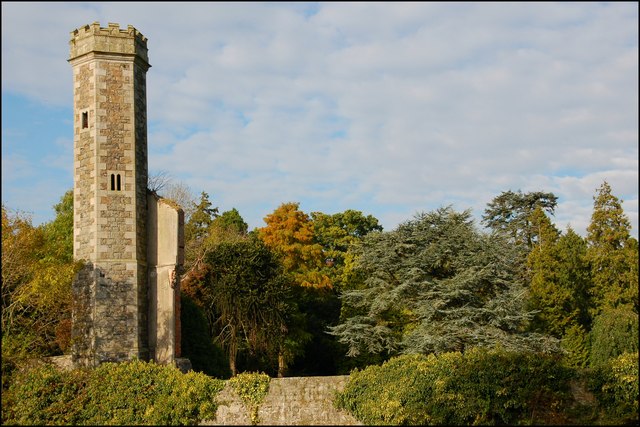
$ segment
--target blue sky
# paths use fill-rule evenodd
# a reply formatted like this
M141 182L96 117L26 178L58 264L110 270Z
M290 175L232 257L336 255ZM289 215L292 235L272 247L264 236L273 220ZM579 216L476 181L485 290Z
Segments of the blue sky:
M419 212L451 205L457 210L470 209L479 220L487 203L504 191L550 191L560 198L553 222L563 231L569 225L583 236L590 221L595 191L605 179L619 198L638 238L638 3L448 3L393 2L270 3L2 2L2 203L9 208L31 213L35 225L53 219L53 205L73 186L72 73L68 63L70 31L93 22L131 24L147 37L151 67L147 75L149 163L151 173L163 172L198 195L205 190L221 212L236 208L251 228L264 226L263 218L284 202L299 202L302 211L332 213L353 209L376 216L387 231Z

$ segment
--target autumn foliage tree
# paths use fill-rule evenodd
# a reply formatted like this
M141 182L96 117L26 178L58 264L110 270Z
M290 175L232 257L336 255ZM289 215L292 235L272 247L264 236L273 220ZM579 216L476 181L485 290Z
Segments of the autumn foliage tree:
M20 212L12 212L3 205L2 210L2 315L3 349L5 348L5 337L19 327L19 323L28 312L28 308L24 304L24 294L29 292L27 289L35 276L37 263L44 243L44 237L42 231L34 227L29 216Z
M26 357L61 354L69 345L72 296L71 284L80 264L73 261L73 231L73 192L68 190L55 207L56 215L54 220L41 226L34 227L28 215L18 212L13 212L2 206L2 349L3 373L6 367Z
M269 248L282 255L282 261L286 270L292 275L296 284L306 287L325 288L331 288L332 284L328 276L321 271L325 262L322 246L316 241L314 233L314 226L308 215L299 209L299 203L290 202L282 204L263 219L267 226L257 229L258 236Z

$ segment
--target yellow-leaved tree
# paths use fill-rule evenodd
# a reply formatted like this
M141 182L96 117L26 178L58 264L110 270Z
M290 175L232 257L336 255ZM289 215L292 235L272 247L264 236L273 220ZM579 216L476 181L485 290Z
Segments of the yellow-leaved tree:
M69 345L70 335L72 294L71 289L73 278L81 264L73 261L73 221L73 191L69 190L55 207L56 219L40 226L33 226L29 215L2 207L2 361L3 379L22 360L39 356L57 355L65 351Z

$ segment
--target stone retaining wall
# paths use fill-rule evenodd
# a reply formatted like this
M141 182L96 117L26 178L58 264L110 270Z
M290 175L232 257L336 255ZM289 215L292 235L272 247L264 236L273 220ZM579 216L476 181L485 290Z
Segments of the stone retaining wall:
M332 376L330 377L306 377L272 378L269 387L269 393L261 405L258 413L259 419L259 425L363 425L348 413L334 409L333 400L336 391L342 391L349 377L345 376ZM222 403L218 409L216 420L204 421L201 425L251 425L249 412L231 386L228 384L218 396L218 401Z

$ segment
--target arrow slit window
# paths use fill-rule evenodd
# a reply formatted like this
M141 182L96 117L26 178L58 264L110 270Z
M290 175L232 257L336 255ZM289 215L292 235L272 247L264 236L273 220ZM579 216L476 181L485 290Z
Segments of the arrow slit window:
M121 191L123 186L122 183L122 179L121 174L117 173L111 173L110 176L110 187L111 191Z

